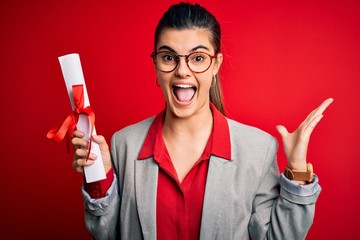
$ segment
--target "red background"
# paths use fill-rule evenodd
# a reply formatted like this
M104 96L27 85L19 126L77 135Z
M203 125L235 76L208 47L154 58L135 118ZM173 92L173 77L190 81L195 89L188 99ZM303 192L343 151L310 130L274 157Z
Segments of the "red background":
M178 1L117 1L22 1L2 0L0 4L0 89L1 175L1 239L89 239L83 220L83 205L80 189L83 178L74 171L64 143L57 145L45 138L47 131L62 121L71 110L57 57L66 54L76 52L80 54L84 73L92 106L97 115L96 127L99 134L103 134L108 140L116 130L159 112L164 105L163 95L155 83L155 74L149 54L153 51L153 34L157 21L170 4ZM222 52L225 58L221 74L227 109L231 118L260 128L274 135L280 140L275 128L276 124L283 124L293 131L310 111L328 97L333 97L335 101L326 112L325 116L312 135L309 149L308 158L314 165L323 189L317 204L315 221L306 239L347 239L356 237L360 212L359 201L359 134L360 40L360 1L252 1L215 1L198 1L212 11L221 23L223 32ZM281 148L279 154L279 164L281 171L286 164Z

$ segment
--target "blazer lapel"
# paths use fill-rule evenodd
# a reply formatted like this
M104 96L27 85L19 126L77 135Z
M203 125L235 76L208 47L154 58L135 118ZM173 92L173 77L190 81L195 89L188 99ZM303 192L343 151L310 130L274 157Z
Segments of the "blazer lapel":
M156 239L156 198L158 178L158 166L152 157L144 160L136 160L135 167L135 178L136 196L137 208L144 239Z
M220 219L221 209L225 207L226 203L226 199L228 195L229 188L223 187L231 183L231 180L234 174L237 166L232 163L234 162L215 156L211 156L209 164L204 200L202 218L200 232L200 239L207 240L215 238Z

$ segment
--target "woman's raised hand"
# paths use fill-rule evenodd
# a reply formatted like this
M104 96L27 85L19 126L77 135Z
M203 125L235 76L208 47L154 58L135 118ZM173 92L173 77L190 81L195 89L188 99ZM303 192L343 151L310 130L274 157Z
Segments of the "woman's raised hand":
M75 170L79 172L83 173L83 166L92 165L97 158L97 156L91 153L88 160L86 162L86 158L88 153L89 142L83 139L84 133L80 131L75 130L72 135L72 143L75 151L73 160L72 165ZM111 163L111 159L110 155L109 148L104 137L99 135L92 136L94 142L96 142L99 146L102 157L105 170L106 174L112 167Z
M323 117L323 113L329 105L334 101L331 97L323 102L320 106L313 110L294 132L289 133L285 127L281 125L276 126L277 131L278 131L282 138L285 153L288 163L289 168L293 170L301 171L305 172L307 169L306 164L307 162L306 158L307 152L310 136L313 130L318 123Z

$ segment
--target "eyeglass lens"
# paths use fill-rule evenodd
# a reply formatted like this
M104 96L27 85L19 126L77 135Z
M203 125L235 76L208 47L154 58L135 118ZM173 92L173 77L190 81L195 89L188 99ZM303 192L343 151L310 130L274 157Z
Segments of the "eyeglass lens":
M191 71L199 73L202 72L206 71L210 66L212 61L212 57L209 55L205 53L201 52L194 52L186 56L181 55L181 56L178 55L172 52L166 51L164 52L158 52L155 56L154 62L156 66L160 71L169 72L173 71L178 65L180 61L180 57L185 57L186 59L187 64Z

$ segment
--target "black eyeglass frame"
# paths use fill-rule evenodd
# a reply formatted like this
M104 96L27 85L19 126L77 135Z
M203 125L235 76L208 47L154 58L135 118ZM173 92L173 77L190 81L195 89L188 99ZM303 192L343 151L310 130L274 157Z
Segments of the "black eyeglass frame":
M158 52L155 52L151 53L150 57L153 59L153 62L156 68L157 69L162 72L167 73L169 73L175 70L178 66L180 62L180 57L185 57L185 60L188 67L192 72L197 73L203 73L207 71L210 67L212 64L212 60L217 57L218 54L212 55L209 54L204 52L199 51L193 52L187 55L180 55L174 52L170 51L162 51ZM195 71L190 68L189 63L189 56L197 53L199 53L204 54L210 57L210 63L208 67L205 70L201 71ZM158 68L156 62L156 56L161 53L168 53L173 56L176 57L177 64L175 65L174 69L173 69L169 71L165 71Z

